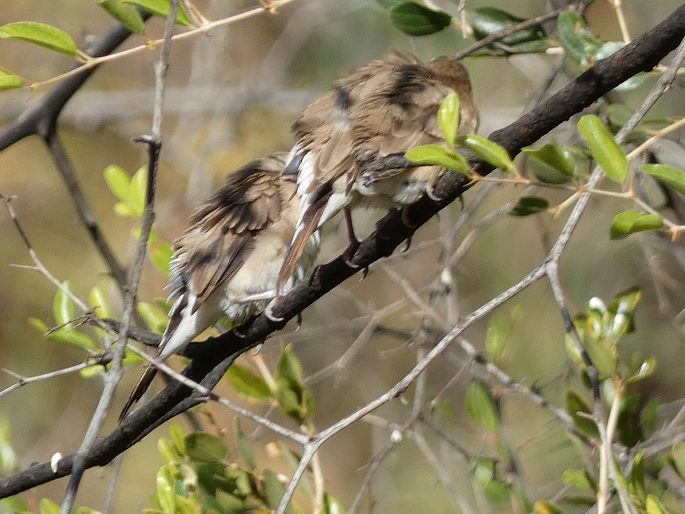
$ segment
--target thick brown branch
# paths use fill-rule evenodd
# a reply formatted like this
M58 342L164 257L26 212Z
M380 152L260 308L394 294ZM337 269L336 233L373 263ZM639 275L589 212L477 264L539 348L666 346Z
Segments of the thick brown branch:
M490 138L506 148L512 156L517 154L523 146L529 145L633 75L652 68L679 44L685 33L685 6L681 6L664 21L614 55L598 63L540 106L510 125L491 134ZM105 465L160 424L205 399L179 383L172 383L143 408L134 412L115 430L96 444L83 458L86 466ZM195 359L184 371L185 375L209 388L213 388L236 357L285 325L285 321L276 324L263 315L256 318L247 328L240 327L246 337L240 338L232 332L190 347L187 353ZM284 297L274 309L275 314L289 320L354 273L340 257L320 268L310 284L302 284ZM391 253L411 234L401 220L400 212L392 211L378 222L376 231L362 243L355 261L362 268ZM409 222L417 226L422 225L467 189L466 180L458 174L445 174L438 183L436 193L443 199L437 203L425 198L408 209ZM5 497L69 474L74 456L67 456L60 461L56 472L52 472L48 463L34 465L26 470L0 481L0 497ZM484 174L491 170L485 163L474 163L478 172Z

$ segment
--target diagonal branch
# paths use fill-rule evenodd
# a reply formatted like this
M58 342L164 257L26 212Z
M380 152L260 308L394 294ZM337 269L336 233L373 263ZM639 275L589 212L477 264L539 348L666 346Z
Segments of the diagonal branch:
M685 34L685 6L680 6L665 20L612 56L599 62L541 105L507 127L493 133L490 138L507 149L512 156L518 154L522 147L533 143L548 132L635 74L652 68L678 45ZM96 442L88 453L82 456L85 467L105 465L162 423L205 399L182 384L171 383L142 409L136 410L114 431ZM213 388L238 355L257 344L274 331L283 327L286 321L276 323L261 314L248 327L242 328L243 338L231 332L190 347L187 354L195 358L183 374L209 388ZM355 273L339 257L319 269L311 283L303 283L281 299L274 309L275 314L288 320ZM388 255L411 234L397 211L392 211L378 222L376 231L363 242L355 260L361 269ZM421 226L468 188L464 178L455 174L445 174L436 186L436 194L442 198L438 203L425 198L409 208L407 213L411 225ZM63 457L54 473L48 463L38 464L0 481L0 498L70 474L74 455ZM484 163L474 163L480 174L487 174L491 169ZM545 272L539 267L533 273L536 279ZM465 318L459 325L474 320Z

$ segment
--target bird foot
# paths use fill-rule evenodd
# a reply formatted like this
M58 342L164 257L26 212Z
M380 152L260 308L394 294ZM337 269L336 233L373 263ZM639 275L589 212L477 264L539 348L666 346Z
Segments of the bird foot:
M414 230L418 228L418 225L416 225L412 224L409 220L408 211L408 206L403 206L401 210L401 220L404 225L409 229L413 231Z
M426 190L426 194L429 198L435 202L441 202L444 198L437 195L436 196L434 184L431 184Z
M270 320L275 323L281 323L286 318L276 316L273 312L273 308L276 302L278 301L279 297L275 297L267 306L264 311L264 315Z
M411 246L412 242L412 235L411 235L406 239L405 244L401 251L401 253L405 253L408 252Z
M355 239L350 242L348 246L341 255L345 264L352 269L357 269L361 266L352 262L361 243Z

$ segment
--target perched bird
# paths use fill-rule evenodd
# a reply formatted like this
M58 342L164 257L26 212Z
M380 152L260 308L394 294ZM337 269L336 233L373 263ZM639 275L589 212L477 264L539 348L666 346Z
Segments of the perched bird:
M306 108L292 129L297 140L285 172L298 175L297 193L302 204L296 232L280 273L279 287L285 284L292 274L309 238L318 228L340 210L344 208L350 243L345 253L347 258L353 256L358 245L351 223L350 208L360 204L368 204L380 207L405 206L415 202L425 193L431 194L433 186L443 171L439 166L418 166L413 168L364 173L364 164L393 154L402 154L415 146L441 142L442 136L437 121L437 112L446 95L454 90L460 98L460 134L474 132L477 126L478 118L467 72L461 64L451 58L438 58L426 63L406 52L393 51L384 59L371 62L335 82L334 87Z
M190 228L173 243L174 253L171 263L170 300L175 300L169 312L169 321L161 341L157 358L162 361L174 353L181 352L193 338L225 316L237 326L263 309L274 296L280 268L294 234L299 212L299 200L296 194L296 176L283 173L287 153L276 153L249 163L228 175L227 182L192 215ZM316 234L309 239L294 272L285 285L286 290L303 278L318 252L319 238ZM138 401L151 382L157 369L149 364L120 415L121 420L133 404Z

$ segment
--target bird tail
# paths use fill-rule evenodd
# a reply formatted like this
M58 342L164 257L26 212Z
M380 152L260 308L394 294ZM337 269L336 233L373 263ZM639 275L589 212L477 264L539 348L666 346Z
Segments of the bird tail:
M280 296L285 285L290 278L294 274L297 263L305 251L308 242L313 233L317 230L319 222L332 192L330 184L321 188L314 196L313 200L307 207L301 216L294 235L285 257L283 264L279 273L276 297Z
M121 423L135 403L140 400L151 384L157 372L157 368L152 364L148 364L135 387L126 402L118 418L118 422Z

